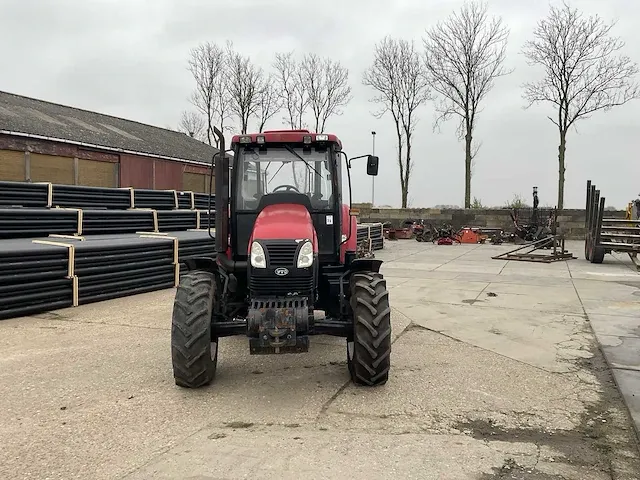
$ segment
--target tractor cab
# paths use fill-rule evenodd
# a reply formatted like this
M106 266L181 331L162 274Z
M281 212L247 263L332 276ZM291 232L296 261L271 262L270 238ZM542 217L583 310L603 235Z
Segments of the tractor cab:
M307 353L311 336L324 334L345 337L347 341L347 361L353 381L365 385L386 384L390 367L391 334L390 311L386 282L380 272L381 260L357 257L357 223L351 212L351 160L367 158L366 174L377 175L378 158L370 154L349 159L342 150L342 143L335 135L312 133L306 130L281 130L234 136L232 140L233 166L231 170L222 132L214 128L221 145L221 158L215 161L216 199L215 256L186 260L188 270L181 278L174 303L172 334L172 353L176 385L193 388L211 383L215 374L219 338L232 335L247 335L251 354ZM342 165L346 167L349 189L348 204L342 198Z
M250 255L249 243L259 216L258 237L265 226L277 219L277 227L282 235L287 228L293 229L286 239L296 232L314 242L319 259L323 263L339 262L339 248L342 238L341 223L348 223L349 217L342 220L341 175L341 143L334 135L314 135L304 131L267 131L263 134L234 136L232 142L234 157L234 166L231 183L231 215L235 220L231 226L232 250L235 260L246 260ZM276 234L264 233L271 238Z

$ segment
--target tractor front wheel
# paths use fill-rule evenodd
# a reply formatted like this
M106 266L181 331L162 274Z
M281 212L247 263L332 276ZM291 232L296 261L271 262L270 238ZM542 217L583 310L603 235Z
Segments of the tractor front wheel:
M369 386L383 385L387 382L390 368L391 338L391 313L386 282L381 274L371 272L354 274L351 280L351 306L353 313L353 337L347 339L347 359L352 381L357 384Z
M187 388L197 388L207 385L213 380L216 371L218 351L218 339L211 336L211 326L215 288L215 281L214 274L206 271L192 271L185 274L181 279L175 296L172 319L171 340L171 348L174 378L176 385Z

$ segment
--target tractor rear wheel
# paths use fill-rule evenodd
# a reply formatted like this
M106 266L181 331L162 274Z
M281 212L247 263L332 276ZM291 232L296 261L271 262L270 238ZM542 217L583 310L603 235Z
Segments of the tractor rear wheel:
M187 388L197 388L207 385L213 380L216 371L218 351L218 339L211 336L211 326L215 288L215 279L213 273L205 271L192 271L185 274L181 279L175 296L172 319L171 340L171 348L174 378L176 385Z
M357 384L369 386L383 385L387 382L390 368L391 336L391 313L386 282L381 274L370 272L353 274L351 281L351 306L353 313L353 337L347 339L347 359L352 381Z

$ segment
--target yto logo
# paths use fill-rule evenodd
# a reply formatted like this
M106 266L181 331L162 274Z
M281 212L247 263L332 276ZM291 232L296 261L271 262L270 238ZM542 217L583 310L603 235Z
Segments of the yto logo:
M275 269L275 274L278 276L284 276L288 275L289 271L287 268L282 267L280 268Z

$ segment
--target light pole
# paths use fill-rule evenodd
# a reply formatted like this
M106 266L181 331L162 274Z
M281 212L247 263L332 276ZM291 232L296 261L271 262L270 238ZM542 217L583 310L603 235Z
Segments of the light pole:
M375 176L372 176L372 196L371 201L372 207L374 206L375 192ZM371 132L372 138L372 155L375 155L375 139L376 133L377 132L373 131Z

